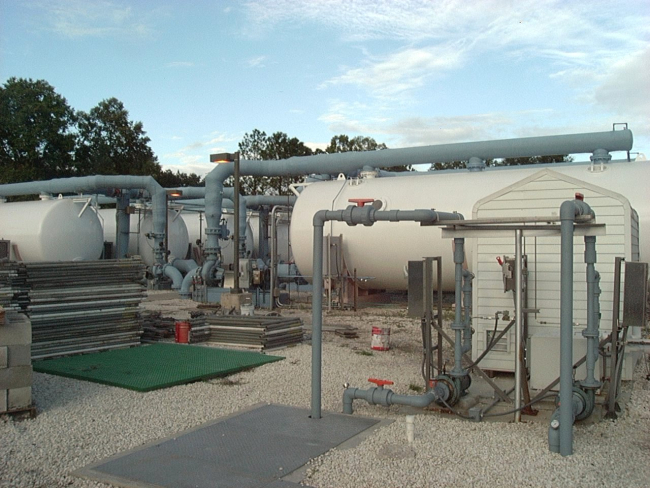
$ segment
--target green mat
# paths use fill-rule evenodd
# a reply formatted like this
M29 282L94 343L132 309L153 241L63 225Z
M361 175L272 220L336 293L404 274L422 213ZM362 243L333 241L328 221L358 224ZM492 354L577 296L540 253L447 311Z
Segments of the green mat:
M278 361L285 358L246 351L227 350L201 346L186 345L171 343L158 343L138 347L53 359L34 361L33 366L34 371L94 382L144 392L205 379L223 376L271 362Z

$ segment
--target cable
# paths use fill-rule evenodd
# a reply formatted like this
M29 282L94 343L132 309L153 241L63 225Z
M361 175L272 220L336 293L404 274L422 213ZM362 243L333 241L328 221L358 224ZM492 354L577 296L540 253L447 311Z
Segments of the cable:
M435 401L439 401L442 402L447 409L448 409L455 415L466 420L470 420L474 421L476 419L475 418L462 414L459 412L453 409L444 399L440 398Z
M558 395L554 394L547 394L524 405L516 409L513 409L509 411L482 415L482 417L494 417L514 414L515 413L529 407L538 402L546 398L555 397Z

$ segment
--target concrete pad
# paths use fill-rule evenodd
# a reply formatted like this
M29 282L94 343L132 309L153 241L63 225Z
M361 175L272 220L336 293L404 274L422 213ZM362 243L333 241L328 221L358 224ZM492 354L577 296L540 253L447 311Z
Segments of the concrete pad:
M16 367L0 369L0 388L6 389L23 388L21 387L31 386L32 382L32 366L19 366Z
M10 410L27 408L27 407L31 406L32 398L32 390L31 386L26 386L28 387L15 388L8 390L7 399L8 409Z

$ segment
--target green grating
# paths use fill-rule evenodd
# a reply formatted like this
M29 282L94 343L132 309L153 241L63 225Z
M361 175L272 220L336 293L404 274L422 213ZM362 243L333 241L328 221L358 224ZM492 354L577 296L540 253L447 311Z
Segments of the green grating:
M33 362L34 371L94 382L144 392L205 379L224 376L268 363L281 360L285 358L246 351L227 350L208 347L168 343L158 343L127 349L122 349L83 355L42 360Z

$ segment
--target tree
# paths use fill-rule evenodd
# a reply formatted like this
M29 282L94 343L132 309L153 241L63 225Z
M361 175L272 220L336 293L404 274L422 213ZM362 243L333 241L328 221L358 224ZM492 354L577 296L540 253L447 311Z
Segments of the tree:
M325 150L328 153L339 153L353 151L370 151L387 149L387 146L383 143L377 143L374 138L369 137L357 136L351 139L346 135L342 134L333 137Z
M157 174L153 176L159 184L165 188L184 187L182 186L196 187L205 185L200 176L194 173L187 174L177 170L175 174L172 170L168 169L166 170L162 170Z
M74 111L68 104L65 98L55 92L54 88L44 80L19 79L12 77L0 89L0 183L6 183L28 181L70 176L78 173L74 158L75 138L74 128L76 119Z
M137 175L160 175L161 169L156 157L148 144L151 140L146 135L141 122L133 122L129 120L128 112L121 101L115 98L111 98L101 102L87 113L79 112L78 119L79 141L76 153L80 165L86 174Z
M307 156L312 155L313 151L296 137L290 138L285 132L276 132L269 136L263 131L255 129L250 134L246 133L239 144L240 158L246 160L275 160L286 159L296 156ZM289 184L298 182L301 178L295 177L271 177L241 176L240 181L240 186L242 193L251 195L258 194L289 194ZM225 184L232 185L232 180L228 179Z
M359 136L352 138L344 134L341 134L333 137L325 150L326 153L340 153L354 151L374 151L388 149L385 143L377 143L375 139L371 137ZM411 171L411 165L401 165L399 166L389 167L390 171L400 172L407 171Z

